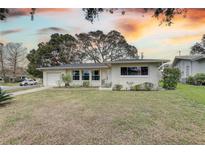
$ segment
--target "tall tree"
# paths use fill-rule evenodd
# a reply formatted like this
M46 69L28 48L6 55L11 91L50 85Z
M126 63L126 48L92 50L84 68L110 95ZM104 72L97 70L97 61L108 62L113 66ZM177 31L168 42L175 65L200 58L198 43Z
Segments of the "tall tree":
M202 41L202 46L205 47L205 33L202 37L201 43Z
M201 41L199 44L198 42L194 44L191 48L190 54L192 55L201 54L205 54L205 33L202 37Z
M153 17L154 17L160 21L160 24L164 23L170 26L173 22L173 18L177 15L181 15L185 16L187 9L169 8L145 8L144 11L144 13L151 11L153 13ZM117 11L121 13L122 15L126 15L125 14L127 10L127 9L108 8L106 8L85 8L81 9L83 10L85 15L85 19L91 22L92 23L94 22L96 18L98 18L101 13L104 12L108 12L112 14Z
M52 34L50 39L48 42L44 43L43 42L38 44L38 48L35 50L31 50L29 54L28 53L27 58L29 61L28 67L27 71L34 76L38 77L42 77L42 73L36 69L36 68L44 66L44 67L49 66L56 66L64 64L68 64L76 62L77 57L76 56L79 55L78 57L79 57L83 56L77 52L77 40L72 36L68 34L64 34L66 35L55 33L57 34Z
M53 50L58 54L60 63L63 64L68 64L74 62L76 57L77 49L77 41L72 35L66 34L65 35L56 33L56 34L51 35L51 38L49 42L47 43L53 46Z
M4 44L2 43L0 43L0 59L1 69L1 73L3 77L4 80L6 75L5 74L5 68L4 63L5 65L5 59L4 48Z
M36 69L37 68L39 67L39 63L41 63L41 59L37 59L39 58L39 55L37 54L40 54L36 52L38 51L34 49L30 51L30 53L25 57L28 59L29 63L27 67L27 72L35 77L42 78L43 76L42 72Z
M10 43L6 44L7 57L8 65L12 68L13 72L13 77L15 81L16 75L16 71L17 67L20 62L24 61L25 57L25 52L27 49L23 47L21 43Z
M101 63L103 62L117 60L123 58L138 58L138 54L137 49L133 46L129 45L125 39L119 32L115 31L114 30L109 32L108 34L104 34L103 32L98 30L99 31L94 31L87 33L81 33L75 36L78 38L79 43L79 47L81 51L81 52L85 54L85 60L89 60L94 62L97 63Z

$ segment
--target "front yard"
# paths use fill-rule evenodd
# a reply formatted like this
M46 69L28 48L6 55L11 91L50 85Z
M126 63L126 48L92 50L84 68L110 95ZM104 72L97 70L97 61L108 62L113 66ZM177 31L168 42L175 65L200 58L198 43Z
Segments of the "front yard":
M179 85L178 89L174 91L128 92L124 91L103 91L74 89L70 90L66 89L52 89L30 94L18 96L14 103L8 105L0 108L0 144L205 144L205 101L204 97L205 87L196 87L184 85Z

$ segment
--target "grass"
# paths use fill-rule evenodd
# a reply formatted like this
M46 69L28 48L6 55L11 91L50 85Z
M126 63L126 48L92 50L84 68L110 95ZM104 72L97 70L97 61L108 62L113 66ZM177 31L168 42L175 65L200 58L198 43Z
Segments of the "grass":
M18 86L20 84L18 83L8 83L0 82L0 86Z
M133 92L119 91L99 91L91 89L89 90L56 88L31 94L23 95L16 97L15 103L0 108L0 144L205 144L205 104L202 96L205 92L204 88L200 87L194 87L180 84L177 90L165 91ZM198 92L194 93L196 88Z
M179 84L177 88L177 89L181 94L184 97L192 101L193 101L204 104L205 106L205 86L196 86L183 84Z

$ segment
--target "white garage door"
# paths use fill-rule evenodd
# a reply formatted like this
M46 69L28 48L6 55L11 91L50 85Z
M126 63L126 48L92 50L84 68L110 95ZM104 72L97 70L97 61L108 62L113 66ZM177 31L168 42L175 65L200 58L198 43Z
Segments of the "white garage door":
M58 84L58 82L61 78L61 73L59 72L52 73L54 72L50 73L47 73L47 86L57 86Z

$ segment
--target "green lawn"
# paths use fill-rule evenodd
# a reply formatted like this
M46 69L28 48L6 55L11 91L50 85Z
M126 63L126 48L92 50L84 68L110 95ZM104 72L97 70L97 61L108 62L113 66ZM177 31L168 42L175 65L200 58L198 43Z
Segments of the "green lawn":
M0 86L18 86L20 84L18 83L6 83L0 82Z
M177 90L167 91L134 92L120 91L105 91L73 89L70 90L61 88L52 89L30 94L18 96L15 101L11 104L0 108L0 144L205 144L205 103L202 95L205 94L205 89L201 87L195 87L180 84Z
M205 86L196 86L183 84L179 84L177 88L177 91L184 97L192 101L193 101L204 104L205 106Z

